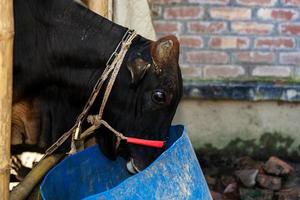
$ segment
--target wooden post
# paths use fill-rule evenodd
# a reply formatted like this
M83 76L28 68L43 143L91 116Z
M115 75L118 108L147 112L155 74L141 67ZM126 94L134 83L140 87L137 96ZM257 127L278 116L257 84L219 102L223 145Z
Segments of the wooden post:
M100 15L109 19L111 19L111 9L110 9L112 6L112 0L87 0L87 4L89 9L90 9L96 13Z
M12 67L13 37L14 33L13 16L13 0L0 0L0 195L2 200L7 200L9 195L9 186L10 164L10 142L11 120L12 89Z

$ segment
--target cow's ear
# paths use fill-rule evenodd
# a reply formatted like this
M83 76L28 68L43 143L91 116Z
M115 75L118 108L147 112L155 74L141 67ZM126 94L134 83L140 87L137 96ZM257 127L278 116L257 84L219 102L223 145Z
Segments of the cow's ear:
M154 62L160 67L168 66L174 64L178 63L179 57L179 42L175 35L171 35L162 38L152 44L151 50L151 54Z
M137 84L145 75L148 69L150 68L151 64L145 61L141 58L135 58L135 59L129 62L127 66L129 71L130 71L131 77L131 83L133 84Z

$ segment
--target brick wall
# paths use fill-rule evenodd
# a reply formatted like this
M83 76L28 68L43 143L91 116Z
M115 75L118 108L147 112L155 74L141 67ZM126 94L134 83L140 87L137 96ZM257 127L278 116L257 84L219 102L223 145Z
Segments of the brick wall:
M177 35L181 43L181 53L180 62L185 79L243 79L241 80L268 78L275 79L283 79L300 78L300 0L152 0L152 6L154 25L158 36L173 34Z

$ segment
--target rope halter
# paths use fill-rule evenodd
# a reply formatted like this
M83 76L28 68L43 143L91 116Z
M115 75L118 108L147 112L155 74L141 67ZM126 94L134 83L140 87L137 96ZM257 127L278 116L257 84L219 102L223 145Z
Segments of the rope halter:
M85 105L83 110L77 119L74 125L70 130L66 132L51 146L46 150L44 157L50 155L56 150L72 135L71 151L68 153L73 153L78 151L79 147L82 148L84 139L94 133L100 126L104 126L114 134L117 138L117 147L122 140L128 143L151 147L156 148L163 148L165 144L165 141L151 140L147 140L125 136L120 132L116 130L111 126L103 118L103 113L114 84L126 54L137 34L134 30L127 30L122 39L119 43L107 62L105 70L97 81L89 98ZM90 109L94 103L103 85L103 84L107 79L108 81L99 111L97 115L87 115ZM81 130L83 122L86 119L92 125L84 131Z

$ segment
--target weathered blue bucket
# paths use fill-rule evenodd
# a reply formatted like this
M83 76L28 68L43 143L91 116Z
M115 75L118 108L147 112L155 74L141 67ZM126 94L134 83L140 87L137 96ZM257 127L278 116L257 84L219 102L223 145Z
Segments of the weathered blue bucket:
M168 200L172 199L177 200L186 199L208 200L212 200L209 190L187 134L183 126L172 126L170 129L170 138L167 145L167 150L153 162L153 163L140 173L132 175L127 172L125 159L119 158L115 161L108 160L101 152L97 146L89 148L72 156L68 157L50 171L44 179L40 188L41 194L44 200L58 200L79 199L94 200L98 199L133 200L150 200L155 199Z

